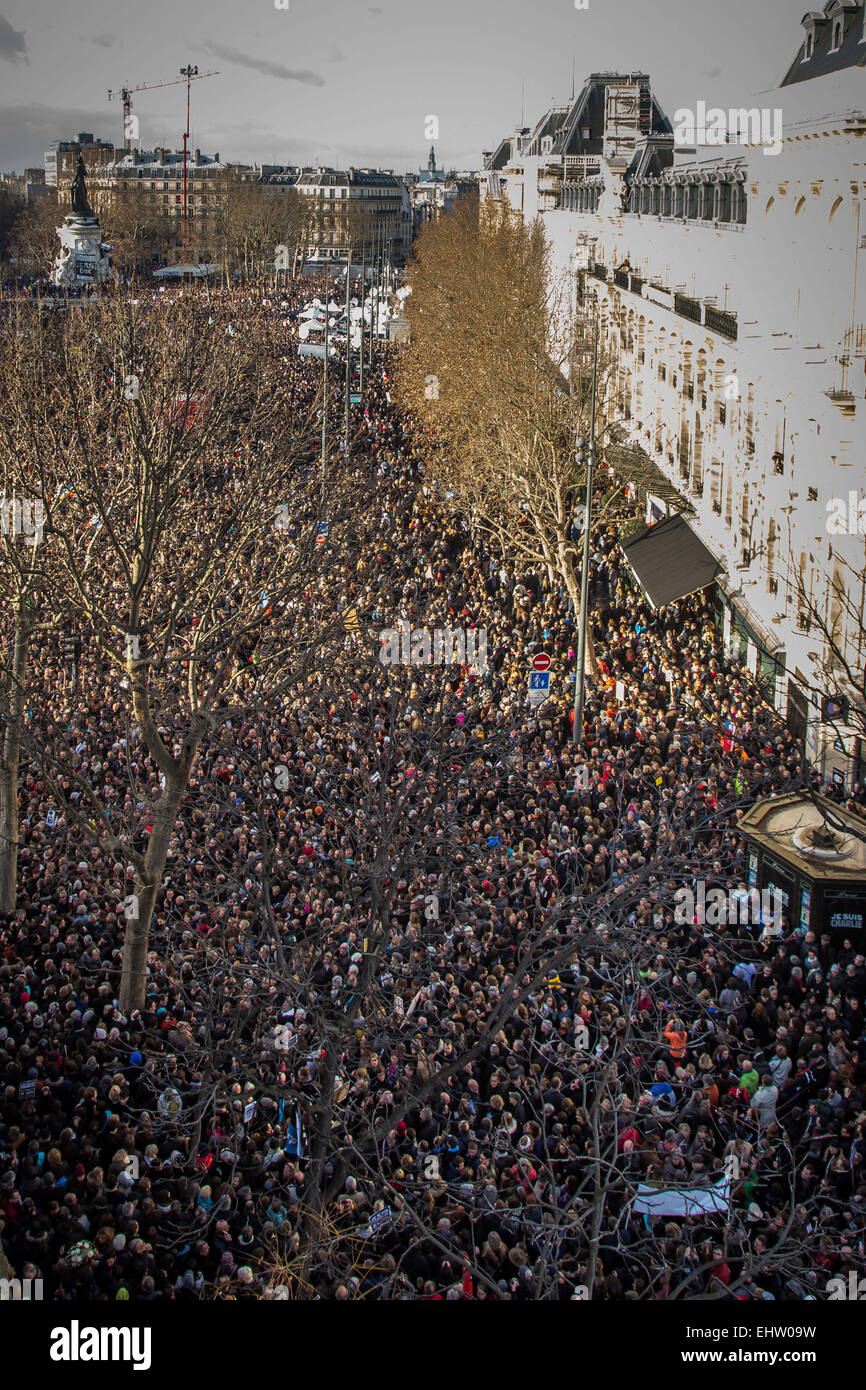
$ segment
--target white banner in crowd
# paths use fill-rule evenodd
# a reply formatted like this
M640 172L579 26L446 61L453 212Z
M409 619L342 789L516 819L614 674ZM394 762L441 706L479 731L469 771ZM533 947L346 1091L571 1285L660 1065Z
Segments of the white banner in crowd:
M646 1214L653 1218L664 1216L680 1217L700 1215L715 1215L726 1216L730 1200L730 1180L725 1178L711 1187L678 1188L664 1189L640 1183L633 1207L635 1214Z

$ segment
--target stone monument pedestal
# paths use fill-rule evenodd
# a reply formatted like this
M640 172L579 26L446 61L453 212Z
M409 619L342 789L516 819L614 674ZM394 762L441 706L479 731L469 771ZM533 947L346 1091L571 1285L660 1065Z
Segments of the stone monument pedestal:
M73 213L64 218L63 226L57 229L61 244L61 248L50 274L51 283L61 288L82 288L104 283L111 277L110 257L102 245L102 231L97 217Z

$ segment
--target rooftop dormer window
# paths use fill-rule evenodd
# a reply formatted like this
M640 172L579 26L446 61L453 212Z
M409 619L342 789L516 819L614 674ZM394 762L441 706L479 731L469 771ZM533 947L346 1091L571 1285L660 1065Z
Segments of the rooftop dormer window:
M802 61L807 61L811 59L814 53L814 31L809 31L806 35L803 57Z
M844 23L841 17L833 21L832 35L830 52L837 52L841 46L843 38Z

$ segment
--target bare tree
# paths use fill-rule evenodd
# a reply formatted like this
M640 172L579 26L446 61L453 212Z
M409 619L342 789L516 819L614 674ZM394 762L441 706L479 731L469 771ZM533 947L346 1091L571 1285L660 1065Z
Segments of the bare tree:
M77 815L83 827L136 866L135 914L127 926L120 999L127 1010L143 1000L149 928L175 822L203 739L241 710L286 691L310 661L313 645L341 630L339 614L321 612L303 598L325 562L315 541L324 481L309 467L309 433L278 389L282 351L268 336L277 331L269 320L237 330L229 314L187 301L147 308L109 299L66 326L46 330L32 322L22 337L19 384L10 397L12 428L27 447L18 458L22 474L38 479L65 601L90 651L108 663L147 757L151 784L144 793L149 831L141 849L141 811L121 834L97 791L75 766L70 747L49 724L29 735L35 754L47 764L55 759L54 787L71 778L82 798ZM324 483L333 482L341 464L335 459ZM332 511L335 538L339 533L339 510Z

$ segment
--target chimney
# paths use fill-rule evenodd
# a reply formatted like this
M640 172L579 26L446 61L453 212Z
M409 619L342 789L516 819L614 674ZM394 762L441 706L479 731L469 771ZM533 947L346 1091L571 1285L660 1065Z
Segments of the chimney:
M200 148L197 147L194 152L195 162L198 166L201 162L201 153Z
M220 155L218 151L216 151L214 157L214 162L217 164L221 163L220 162Z

